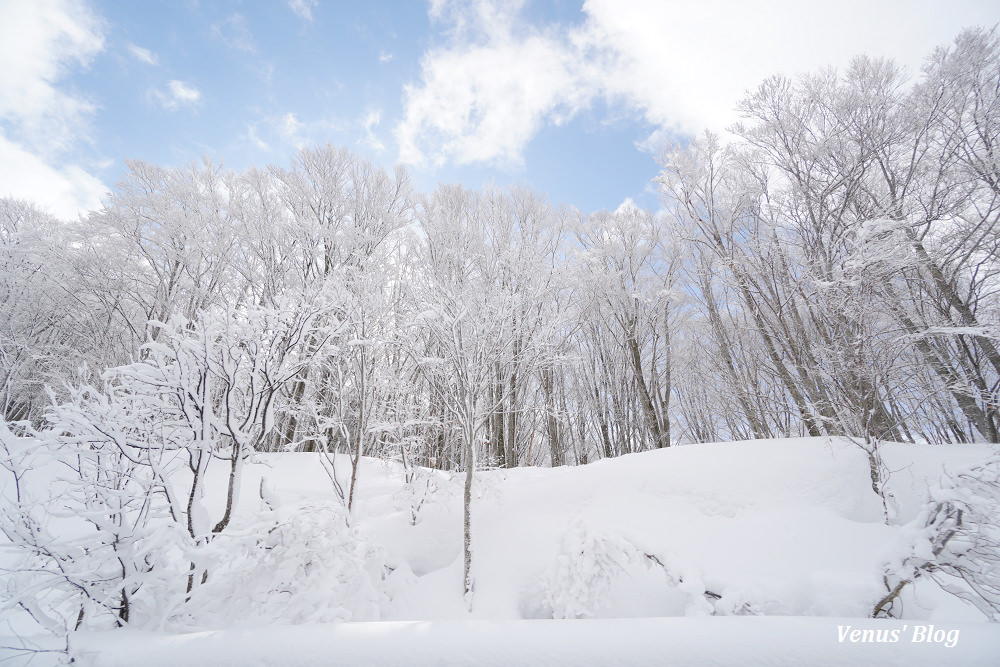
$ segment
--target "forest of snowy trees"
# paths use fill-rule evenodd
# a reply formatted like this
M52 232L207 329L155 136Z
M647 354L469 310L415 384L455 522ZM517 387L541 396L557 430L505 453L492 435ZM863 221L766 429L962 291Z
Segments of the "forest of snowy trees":
M204 369L219 392L231 388L274 420L247 446L266 451L329 449L408 457L425 466L450 468L460 465L464 442L489 466L556 465L683 443L793 434L840 434L906 441L961 442L1000 439L997 254L1000 249L1000 48L995 31L972 30L928 59L923 75L911 86L893 63L859 57L846 72L820 72L794 81L772 77L742 101L732 141L705 135L662 151L659 185L665 210L656 215L630 207L587 215L523 187L479 192L444 185L428 196L414 192L403 169L391 174L350 152L329 146L303 149L290 166L232 172L210 164L171 170L135 161L100 210L76 222L56 221L20 200L2 202L0 402L5 420L42 424L49 402L64 403L80 385L127 390L143 368L167 373L191 339L201 338ZM248 364L266 359L259 385L211 366L210 359L223 353Z
M655 214L632 206L586 214L525 187L476 191L444 184L428 195L416 192L403 168L390 172L343 148L303 148L289 165L231 171L211 163L171 169L134 160L101 208L76 221L57 221L25 201L0 201L0 407L12 433L82 446L93 456L78 458L79 475L134 512L161 511L196 543L227 530L243 466L253 452L315 452L330 465L336 453L349 454L355 470L331 470L331 479L349 512L361 456L400 460L406 465L468 472L489 467L560 466L680 444L802 435L848 435L876 453L878 442L1000 442L1000 34L973 28L930 56L913 82L893 62L858 56L847 70L767 80L738 105L743 121L724 138L710 133L663 148L657 182L664 208ZM199 509L205 471L220 458L229 469L228 506L218 516ZM104 525L122 569L153 567L152 561L126 557L135 531ZM179 452L191 475L182 493L165 482L162 455ZM116 616L128 620L129 593L121 583ZM191 564L187 595L206 577ZM156 492L164 502L152 509L136 500ZM136 516L123 510L112 517L137 525ZM97 497L79 487L81 507Z

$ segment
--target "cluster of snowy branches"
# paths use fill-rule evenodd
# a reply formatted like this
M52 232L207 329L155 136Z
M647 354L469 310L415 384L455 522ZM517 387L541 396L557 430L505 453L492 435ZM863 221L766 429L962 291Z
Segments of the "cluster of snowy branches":
M53 427L40 431L21 425L30 437L16 437L4 423L0 429L0 466L6 469L0 527L17 560L5 564L3 612L20 605L42 626L57 634L79 627L202 627L241 620L311 622L356 618L378 619L383 602L384 584L389 574L379 549L352 530L343 504L286 511L262 483L260 512L236 516L243 468L274 425L273 398L303 364L296 350L318 329L317 320L328 312L322 304L300 303L281 311L253 308L238 315L203 317L197 324L177 318L156 326L157 336L142 347L142 360L106 371L101 388L70 388L68 400L52 407L46 418Z
M907 548L900 552L900 557L887 564L884 581L887 593L874 607L873 617L891 617L899 612L910 585L920 578L932 579L943 589L969 602L993 622L1000 622L1000 531L995 518L1000 507L1000 455L995 454L982 464L956 474L945 475L940 484L931 488L930 497L918 517L904 528L902 539Z
M30 456L49 456L74 471L58 490L88 510L74 517L100 533L99 549L84 548L85 558L45 552L44 527L27 511L7 517L6 531L49 564L31 571L69 581L86 600L80 619L102 610L124 622L138 613L143 595L167 600L150 585L139 595L135 577L183 570L182 602L217 581L203 555L229 532L242 465L258 451L349 452L353 471L329 471L349 513L353 503L358 461L364 455L401 458L411 465L466 470L466 589L470 592L468 506L476 466L563 465L678 443L802 434L856 436L870 449L876 488L878 441L1000 442L1000 89L1000 41L996 31L976 29L933 54L913 84L893 62L858 57L847 71L767 80L739 105L744 119L727 144L711 134L663 150L658 181L665 209L656 215L630 206L586 215L525 189L473 191L446 185L425 196L414 193L404 169L390 173L347 151L327 146L303 149L289 166L231 172L211 164L172 170L134 160L101 209L74 223L60 222L19 201L0 201L0 408L17 435L33 434L47 446ZM210 518L200 503L210 462L228 465L226 512ZM60 566L90 568L88 557L119 569L86 584ZM8 450L6 464L15 476L34 469ZM155 519L174 526L151 541L143 528ZM189 476L182 494L166 480L180 468Z

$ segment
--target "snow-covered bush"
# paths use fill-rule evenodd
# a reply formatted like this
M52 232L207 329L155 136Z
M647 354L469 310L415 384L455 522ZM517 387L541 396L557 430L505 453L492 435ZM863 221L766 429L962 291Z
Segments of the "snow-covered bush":
M54 633L85 625L98 628L137 622L145 625L167 601L165 594L172 586L161 559L172 551L166 543L176 543L165 503L157 498L156 481L150 469L113 450L74 445L47 432L36 438L14 438L5 427L0 432L8 484L0 514L0 528L10 544L13 561L4 574L6 598L0 610L18 606L29 612L41 626Z
M385 611L388 600L385 583L390 574L382 549L368 540L357 528L348 526L345 507L331 501L276 510L266 509L251 516L238 518L223 535L198 548L197 560L211 574L191 594L189 603L179 610L172 624L199 628L227 626L236 623L311 623L378 620Z
M179 319L155 326L158 334L144 346L142 360L105 372L102 387L67 388L69 400L48 410L49 428L29 439L15 438L6 426L1 434L4 467L8 470L0 523L18 561L8 574L6 607L18 605L27 610L47 629L60 633L68 628L119 625L158 627L178 616L177 609L204 597L197 589L210 583L215 595L227 598L217 581L226 582L225 570L240 562L255 572L268 569L284 543L295 543L287 531L315 529L292 522L287 529L274 519L252 529L280 541L271 544L257 536L249 543L236 537L211 544L222 537L235 517L243 468L273 426L274 402L279 391L301 366L301 341L314 333L321 306L295 302L292 307L205 314L196 322ZM218 460L226 468L222 507L205 502L209 467ZM362 547L350 542L340 543L340 533L323 528L334 542L326 545L353 553ZM286 588L296 583L276 574L262 576L266 586ZM228 582L237 589L245 582L233 575Z
M558 619L591 617L606 600L614 580L624 575L631 564L636 563L641 556L635 546L621 537L596 528L587 524L579 523L570 529L562 538L561 549L554 566L543 579L544 605L552 611L552 617Z
M756 614L756 607L741 596L731 593L723 596L706 589L701 573L696 569L680 562L672 555L655 554L624 537L580 521L563 536L560 552L553 567L542 576L542 594L541 607L556 619L592 617L608 603L613 587L618 580L640 574L651 569L665 577L663 593L674 590L681 595L683 614L690 616L717 614Z
M555 564L541 576L541 585L529 597L541 597L528 604L527 613L539 611L554 618L589 618L604 610L614 595L614 587L620 581L633 578L649 583L645 573L655 571L660 587L648 591L649 595L663 596L661 608L672 608L672 612L690 616L721 615L757 615L761 608L744 591L722 588L722 595L710 590L698 568L683 562L672 554L655 553L623 536L584 522L577 522L563 537Z
M114 473L108 471L108 452L75 451L82 463L67 476L64 462L52 457L48 446L35 439L28 453L8 432L1 433L7 452L5 467L17 471L22 493L9 493L0 511L0 528L15 548L3 577L0 614L21 606L46 630L58 635L77 628L104 629L116 626L170 630L223 627L236 623L311 623L353 620L379 620L387 608L392 588L407 585L407 571L389 569L382 549L368 540L357 528L348 526L344 507L336 502L283 508L269 492L265 509L249 514L236 515L228 528L210 540L193 540L182 524L169 518L167 504L157 498L147 470L133 465ZM188 584L193 564L201 575Z
M875 604L872 613L872 617L900 617L901 595L908 585L921 578L931 579L944 590L972 604L992 621L1000 622L1000 526L996 523L1000 512L1000 453L996 453L982 464L957 474L945 475L939 485L930 489L930 497L918 516L904 528L904 547L899 557L886 565L884 578L887 594Z
M408 511L410 518L410 525L416 526L420 519L420 513L425 504L430 504L432 500L446 494L439 492L438 480L441 476L438 472L425 468L412 465L412 459L406 455L405 449L403 449L402 461L404 468L404 487L396 495L395 499L397 506Z

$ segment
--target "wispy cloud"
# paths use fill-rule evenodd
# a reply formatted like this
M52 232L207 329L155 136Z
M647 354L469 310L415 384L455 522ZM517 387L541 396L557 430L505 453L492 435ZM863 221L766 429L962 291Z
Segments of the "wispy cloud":
M158 65L158 58L156 54L149 50L130 43L127 48L134 58L143 63L153 66Z
M89 100L62 87L60 82L73 66L86 67L104 47L103 24L84 4L62 0L39 0L27 3L13 2L0 4L0 119L11 126L10 131L42 152L57 152L68 148L84 128L87 118L96 108Z
M244 16L238 13L234 13L221 22L212 26L212 31L229 48L256 54L256 47L252 33Z
M378 59L380 63L387 63L392 61L394 57L393 53L383 51L379 53Z
M248 123L246 126L247 130L247 139L258 149L264 151L270 151L270 145L260 137L257 128L255 124Z
M284 141L294 145L299 149L306 143L300 134L303 127L302 123L295 114L291 112L286 112L279 120L276 125L279 134Z
M366 112L361 121L364 134L359 143L368 147L377 152L381 152L385 150L385 145L375 134L374 129L380 124L382 113L380 109L374 109Z
M246 131L245 140L257 150L266 151L286 148L290 146L298 149L307 145L339 140L348 141L347 136L358 136L359 126L363 132L376 126L380 118L377 111L371 125L365 126L371 113L354 122L345 122L333 116L311 117L303 118L301 114L291 111L269 114L260 113L245 123Z
M288 7L300 18L306 21L313 22L313 17L312 12L313 8L317 6L317 0L287 0Z
M202 94L195 86L179 80L170 80L167 85L166 90L154 89L151 93L152 97L165 109L169 111L175 111L182 107L194 107L201 103Z

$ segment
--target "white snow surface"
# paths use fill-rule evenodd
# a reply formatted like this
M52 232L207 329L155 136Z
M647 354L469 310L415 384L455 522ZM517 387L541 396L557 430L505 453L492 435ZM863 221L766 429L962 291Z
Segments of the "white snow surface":
M951 665L994 667L1000 654L1000 635L992 624L948 624L948 632L959 632L956 646L912 641L915 636L923 637L929 628L899 621L773 617L716 618L645 618L641 619L535 620L346 623L337 625L272 627L264 629L211 632L174 636L124 631L112 641L101 635L86 635L76 638L76 664L109 667L226 667L310 667L320 665L350 665L378 667L421 665L450 666L530 666L559 667L659 666L672 665L724 667L899 665L910 667ZM839 642L839 635L847 628L899 630L897 643Z
M945 446L885 444L881 452L892 474L888 485L898 507L891 525L884 524L881 499L872 491L867 454L857 445L838 438L800 438L684 446L603 460L584 466L483 471L477 475L473 516L474 600L469 612L462 597L462 474L418 469L414 484L406 486L401 464L363 459L354 515L354 528L382 549L394 576L388 602L376 617L323 625L227 625L225 619L199 633L121 631L74 633L69 640L77 665L596 665L688 664L711 665L1000 664L1000 627L932 583L919 583L905 602L902 621L876 621L866 618L884 592L883 565L906 548L904 524L914 518L944 469L955 472L983 461L994 449L986 445ZM241 510L259 511L262 476L269 502L288 512L301 505L319 509L333 497L329 480L314 454L265 454L245 470ZM851 642L853 629L899 631L897 642ZM207 505L222 503L225 486L221 479L208 482ZM921 629L942 642L919 641ZM346 457L337 464L342 475L351 468ZM48 654L38 654L30 665L44 664ZM0 638L0 645L9 646L21 640Z

